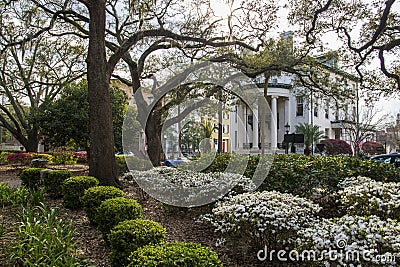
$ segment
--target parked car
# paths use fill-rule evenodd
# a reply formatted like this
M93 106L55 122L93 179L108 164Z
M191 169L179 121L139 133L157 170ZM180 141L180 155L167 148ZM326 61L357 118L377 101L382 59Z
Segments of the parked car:
M187 162L188 160L188 159L184 157L179 157L181 158L173 159L168 159L164 161L164 165L170 167L174 167L174 168L178 167L179 164L183 162Z
M384 154L376 156L371 157L371 160L373 160L386 163L393 164L397 167L400 167L400 154L398 153L393 153L389 154Z

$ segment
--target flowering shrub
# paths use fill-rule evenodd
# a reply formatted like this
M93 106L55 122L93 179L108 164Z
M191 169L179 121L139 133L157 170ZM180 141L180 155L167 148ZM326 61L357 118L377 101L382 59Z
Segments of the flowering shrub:
M23 152L19 153L11 153L3 159L10 164L17 164L28 165L32 159L33 157L33 153L28 153Z
M375 142L371 141L367 141L362 144L361 149L362 151L367 153L368 154L373 155L378 154L382 154L382 151L384 151L384 148L382 144L380 143Z
M145 171L132 171L124 176L124 179L131 183L137 183L143 188L155 193L156 198L166 203L184 207L197 206L208 204L210 199L217 199L227 195L233 195L254 190L255 186L250 179L238 174L226 173L203 173L166 167L160 167Z
M75 152L73 153L73 157L75 158L77 163L84 164L86 164L88 161L87 156L87 152L85 151L81 151L79 152Z
M278 191L284 193L289 193L304 197L313 197L313 199L325 199L340 189L336 186L347 177L358 176L370 177L377 181L394 182L400 182L400 168L390 165L368 160L363 160L353 157L340 157L328 156L324 157L318 156L310 156L291 154L285 155L284 154L274 155L274 160L264 181L257 190L260 191ZM224 172L226 169L230 160L233 160L236 166L240 159L241 155L233 155L227 154L221 155L217 154L215 159L205 172ZM253 177L255 171L259 160L259 156L250 156L244 171L245 177ZM320 204L326 205L322 201Z
M261 245L267 245L276 248L284 244L290 239L295 237L297 232L301 229L308 226L316 214L321 208L317 205L306 199L283 193L263 191L265 192L244 193L224 200L218 203L211 213L202 217L203 220L209 222L215 227L215 231L221 233L224 238L230 239L235 241L235 243L239 241L252 246Z
M299 233L299 237L296 242L298 245L298 251L311 250L316 253L314 258L319 260L322 265L329 266L333 263L337 266L397 266L395 256L400 256L400 225L397 221L389 219L384 222L376 216L363 217L347 215L338 219L324 219L314 223L307 228L300 229Z
M53 160L55 164L64 164L62 165L69 164L76 164L77 160L77 158L75 158L74 153L67 148L63 147L61 147L52 151L51 154L52 154L54 158Z
M344 140L336 139L325 139L327 140L322 140L321 143L325 144L325 152L329 155L352 155L352 149L350 145L346 142Z
M378 182L368 178L362 177L354 178L347 179L339 186L343 186L343 190L339 191L339 195L341 196L340 201L345 207L348 214L357 215L376 215L383 219L388 218L393 218L400 219L400 183L386 183Z

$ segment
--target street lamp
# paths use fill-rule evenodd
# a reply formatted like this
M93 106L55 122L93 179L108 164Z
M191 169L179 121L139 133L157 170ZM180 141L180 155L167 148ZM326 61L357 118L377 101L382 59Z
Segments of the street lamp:
M286 134L288 134L290 130L290 126L287 122L285 126L284 124L284 126Z
M285 134L286 138L284 138L285 146L285 154L288 154L288 145L289 147L288 135L290 130L290 126L287 122L284 126L286 134L286 136Z

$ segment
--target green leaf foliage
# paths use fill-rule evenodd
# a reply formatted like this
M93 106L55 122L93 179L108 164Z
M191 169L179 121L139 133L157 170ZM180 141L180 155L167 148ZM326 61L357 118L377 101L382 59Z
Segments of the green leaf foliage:
M74 176L76 177L71 177L65 180L62 185L63 201L65 207L73 209L77 209L82 207L81 197L85 194L85 190L98 185L99 181L95 177L89 176Z
M43 182L46 192L47 193L51 196L55 198L63 197L62 196L62 185L65 180L72 176L71 172L67 170L55 170L43 173Z
M119 223L113 228L111 230L108 238L111 249L110 259L112 267L118 267L127 266L129 263L128 258L130 254L138 249L147 245L154 245L160 243L165 237L166 232L165 228L155 221L140 219L136 219L134 220L127 220Z
M81 82L70 85L64 89L59 99L53 102L49 102L41 106L41 110L40 114L37 118L42 129L46 142L53 147L68 146L87 148L89 147L89 105L87 101L88 93L86 80L82 80ZM115 87L111 87L110 93L115 138L117 150L122 148L122 129L123 121L127 106L127 97L124 91Z
M127 199L123 197L115 197L117 198L112 198L102 201L100 205L97 209L95 220L99 228L103 233L106 238L107 235L112 228L120 222L127 220L140 218L142 215L142 208L140 204L135 200L131 199Z
M103 200L119 197L124 197L124 192L116 187L110 186L95 186L85 190L84 194L81 199L83 208L87 215L89 219L92 223L96 224L97 210Z
M19 175L19 176L22 181L22 185L28 188L29 189L37 189L42 185L41 172L44 169L40 168L26 168L28 169L24 169Z
M18 230L15 232L17 237L12 245L13 249L10 252L8 266L84 266L84 262L78 259L76 251L76 246L73 240L75 234L70 222L66 222L59 217L57 211L43 205L30 209L23 209L20 215L20 221L18 225Z
M222 266L217 254L209 248L196 243L186 242L171 242L155 245L150 245L140 248L129 257L130 262L129 267L172 267L176 266L189 267L218 267Z
M337 184L348 177L358 176L369 177L377 181L392 182L400 182L400 169L388 164L352 157L332 156L310 156L294 154L280 155L275 155L274 160L264 181L257 190L261 191L266 190L270 191L275 190L284 193L290 193L304 197L308 197L314 194L318 190L319 194L328 194L338 190ZM228 165L229 161L236 161L248 156L242 155L217 154L213 162L204 172L224 172ZM250 178L253 176L258 164L259 156L250 156L248 162L244 161L244 175Z

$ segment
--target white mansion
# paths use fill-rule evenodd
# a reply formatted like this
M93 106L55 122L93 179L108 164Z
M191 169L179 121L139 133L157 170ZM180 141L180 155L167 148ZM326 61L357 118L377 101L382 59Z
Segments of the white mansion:
M261 143L266 150L282 152L282 145L285 133L294 133L298 124L305 123L318 126L320 130L324 133L325 138L346 140L350 145L353 141L342 122L346 121L355 120L357 111L355 99L350 99L339 108L335 108L331 99L323 99L309 94L301 96L298 94L303 88L295 86L295 77L287 74L283 74L272 78L268 81L267 99L270 109L264 117L266 122L262 124L259 109L251 109L241 101L237 101L235 106L230 114L230 152L239 153L261 153ZM358 90L358 83L356 78L337 69L335 65L328 65L328 69L330 73L330 79L344 79L345 83L349 90ZM303 153L303 145L297 144L296 153ZM259 77L255 82L261 85L266 81ZM264 136L264 141L263 143L260 136ZM261 128L264 127L263 134Z

